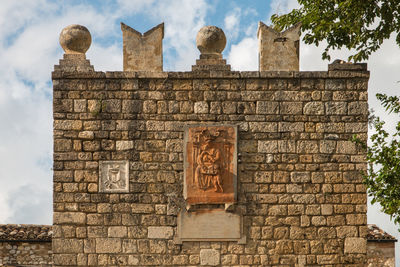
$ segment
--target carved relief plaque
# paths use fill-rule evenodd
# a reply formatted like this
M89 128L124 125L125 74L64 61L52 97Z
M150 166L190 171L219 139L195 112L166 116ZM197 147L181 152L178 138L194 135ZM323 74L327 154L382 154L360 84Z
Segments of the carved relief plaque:
M125 192L129 192L129 161L100 161L99 166L99 192L112 193Z
M236 200L237 160L237 126L190 126L185 131L185 146L184 150L185 168L184 191L184 196L188 204L234 203Z

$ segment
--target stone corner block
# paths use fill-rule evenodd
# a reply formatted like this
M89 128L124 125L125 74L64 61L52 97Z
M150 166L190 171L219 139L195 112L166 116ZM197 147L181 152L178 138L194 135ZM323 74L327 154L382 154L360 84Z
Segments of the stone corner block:
M367 249L367 242L365 238L349 237L345 238L344 251L347 255L347 253L366 253Z
M53 223L56 224L74 224L78 225L85 224L86 222L86 214L81 212L55 212L53 216Z
M173 234L173 227L165 226L151 226L149 227L148 228L148 238L153 239L168 239L172 238Z

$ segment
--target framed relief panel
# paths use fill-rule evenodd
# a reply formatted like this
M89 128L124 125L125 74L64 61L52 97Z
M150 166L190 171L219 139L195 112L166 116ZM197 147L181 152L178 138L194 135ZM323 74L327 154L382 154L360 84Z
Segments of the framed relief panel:
M118 193L118 192L122 193L129 192L129 161L125 160L119 161L99 161L99 192L110 193Z
M237 180L237 127L224 125L208 125L204 126L190 126L185 129L184 148L184 196L188 204L215 204L232 203L236 202Z

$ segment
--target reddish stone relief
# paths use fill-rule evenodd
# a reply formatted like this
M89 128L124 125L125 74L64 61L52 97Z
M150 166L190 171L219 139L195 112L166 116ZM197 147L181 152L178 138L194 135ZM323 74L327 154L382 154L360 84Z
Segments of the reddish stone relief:
M190 204L225 203L234 203L236 199L237 151L237 128L234 126L195 126L193 127L188 127L185 132L185 188L184 192L186 200Z

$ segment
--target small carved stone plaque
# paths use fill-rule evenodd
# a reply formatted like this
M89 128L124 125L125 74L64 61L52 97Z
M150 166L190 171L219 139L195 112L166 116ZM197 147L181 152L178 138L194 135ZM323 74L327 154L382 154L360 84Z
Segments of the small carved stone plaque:
M185 131L185 142L184 155L185 163L184 196L188 204L213 204L234 203L236 200L237 160L237 126L190 126Z
M189 212L183 211L178 214L178 231L175 240L176 243L181 243L185 241L237 241L240 243L245 243L246 239L243 233L243 227L242 218L240 215L224 211L225 210L199 210L194 212Z
M115 193L122 192L120 193L129 192L129 163L126 159L126 161L100 161L99 166L99 192L110 193Z

